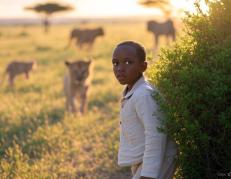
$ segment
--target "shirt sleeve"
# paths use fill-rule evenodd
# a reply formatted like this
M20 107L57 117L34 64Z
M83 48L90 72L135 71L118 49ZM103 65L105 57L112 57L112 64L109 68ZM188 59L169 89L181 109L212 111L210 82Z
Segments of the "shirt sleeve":
M161 114L158 106L151 95L151 93L146 93L141 95L137 96L135 104L135 109L136 107L137 114L141 121L144 127L145 141L145 148L141 173L141 176L157 178L159 174L162 171L160 171L164 156L166 143L166 134L159 132L157 128L160 127L161 123L160 118L161 118Z

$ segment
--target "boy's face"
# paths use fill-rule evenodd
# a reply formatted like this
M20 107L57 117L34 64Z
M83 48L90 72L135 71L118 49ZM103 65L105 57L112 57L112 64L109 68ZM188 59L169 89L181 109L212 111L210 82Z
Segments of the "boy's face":
M136 51L133 47L126 45L121 45L123 46L118 46L114 51L112 59L113 69L115 75L120 84L124 85L128 84L128 88L132 88L132 87L135 83L142 75L142 74L146 69L147 67L147 63L140 60L138 58Z

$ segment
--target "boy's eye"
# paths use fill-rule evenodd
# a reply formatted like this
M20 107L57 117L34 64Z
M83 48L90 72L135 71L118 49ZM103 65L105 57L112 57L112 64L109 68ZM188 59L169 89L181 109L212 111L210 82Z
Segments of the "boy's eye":
M118 66L118 62L113 62L113 66Z
M125 64L128 65L132 63L131 61L125 61Z

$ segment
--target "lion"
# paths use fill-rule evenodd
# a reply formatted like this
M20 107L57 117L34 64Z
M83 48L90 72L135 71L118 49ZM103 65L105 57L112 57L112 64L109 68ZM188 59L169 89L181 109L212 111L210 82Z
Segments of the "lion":
M69 112L83 114L86 112L87 108L86 106L87 102L88 92L90 84L91 64L91 60L86 61L84 60L80 60L72 62L66 61L65 62L65 63L68 69L68 73L65 75L64 80L64 90L66 98L66 110ZM76 103L76 99L78 100L79 104L79 110L77 110Z
M104 34L104 30L102 28L88 29L80 29L76 28L72 30L70 34L70 37L68 46L70 46L71 43L74 38L76 41L76 46L82 49L84 45L87 45L89 49L91 49L94 43L94 42L98 36L103 36Z
M9 87L13 87L14 85L14 81L17 76L21 74L25 74L26 79L29 79L29 73L37 67L37 65L36 61L19 61L15 60L15 61L10 62L7 66L2 78L1 84L2 84L4 79L7 74L8 76L8 83Z

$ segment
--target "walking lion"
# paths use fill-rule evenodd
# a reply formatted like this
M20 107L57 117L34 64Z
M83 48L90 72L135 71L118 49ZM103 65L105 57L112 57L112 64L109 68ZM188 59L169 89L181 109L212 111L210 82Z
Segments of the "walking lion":
M68 69L68 73L65 75L64 80L64 90L66 98L66 109L68 112L84 114L85 113L87 108L87 104L88 92L90 84L91 68L91 60L87 61L83 60L77 60L79 61L70 62L66 61L65 63ZM77 110L77 108L77 101L79 106Z

